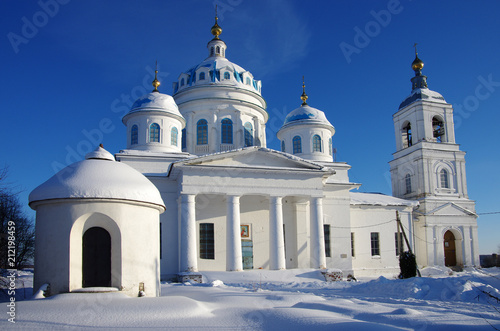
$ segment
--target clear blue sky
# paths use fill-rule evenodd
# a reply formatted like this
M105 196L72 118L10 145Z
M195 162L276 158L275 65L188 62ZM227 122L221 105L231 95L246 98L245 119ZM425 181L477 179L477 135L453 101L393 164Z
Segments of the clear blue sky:
M305 78L310 106L323 110L336 129L334 144L338 151L337 160L351 164L350 180L364 184L359 191L391 194L388 162L396 148L392 118L400 103L411 91L410 79L413 75L410 65L414 58L413 43L418 42L419 57L426 63L423 71L428 77L429 88L439 92L455 107L456 139L466 153L469 197L477 202L477 213L500 212L500 201L498 192L500 156L497 142L493 140L500 117L500 67L498 63L500 51L500 2L496 1L295 1L275 0L104 1L51 0L31 1L5 0L0 3L1 61L2 129L0 133L0 164L9 165L11 182L22 190L21 199L25 202L30 191L53 175L62 165L82 159L87 148L103 141L105 148L114 153L126 147L125 129L120 117L133 100L151 87L151 70L158 59L162 93L172 94L172 83L181 72L202 61L207 55L206 44L211 38L210 30L214 20L214 4L219 3L219 22L223 30L221 37L228 45L227 58L250 71L263 82L262 93L268 104L268 147L279 149L276 133L286 114L300 105L302 74ZM500 243L500 214L479 216L480 253L496 252ZM341 45L352 47L349 56L342 51ZM367 36L361 39L359 31Z

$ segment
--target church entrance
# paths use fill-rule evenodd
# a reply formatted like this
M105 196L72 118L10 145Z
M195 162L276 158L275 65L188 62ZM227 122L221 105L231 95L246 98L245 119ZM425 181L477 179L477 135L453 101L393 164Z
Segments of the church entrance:
M111 238L109 232L100 227L92 227L85 232L83 236L83 258L82 263L83 283L83 287L107 287L111 286Z
M445 262L445 266L456 266L456 256L455 241L455 237L453 233L452 232L448 230L444 235L444 248Z
M242 240L242 248L243 268L244 270L253 269L253 242L248 240Z

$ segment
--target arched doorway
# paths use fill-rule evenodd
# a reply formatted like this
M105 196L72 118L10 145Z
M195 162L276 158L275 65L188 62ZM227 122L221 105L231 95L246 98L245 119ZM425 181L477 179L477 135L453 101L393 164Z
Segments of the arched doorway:
M83 282L83 287L107 287L111 286L111 238L109 232L100 227L91 227L84 233L82 242L83 244L82 270Z
M455 238L454 234L449 230L444 234L444 250L445 262L445 266L457 266L456 259Z

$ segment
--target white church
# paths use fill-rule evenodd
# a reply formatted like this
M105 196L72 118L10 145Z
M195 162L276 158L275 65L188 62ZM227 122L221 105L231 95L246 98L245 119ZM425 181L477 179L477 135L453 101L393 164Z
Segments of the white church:
M452 106L438 93L428 89L422 70L424 65L417 55L413 64L412 91L393 116L397 148L390 163L393 196L351 192L362 185L349 180L349 164L334 161L332 144L335 128L322 111L308 105L304 85L301 105L289 113L277 134L281 142L281 152L266 147L266 103L261 94L262 83L249 72L226 58L227 44L219 38L222 31L216 18L206 59L180 74L174 83L172 96L158 92L160 82L155 78L152 92L139 98L123 118L127 131L126 148L113 156L101 146L81 161L68 166L31 192L28 203L36 212L35 289L49 283L51 294L97 288L114 288L132 296L142 295L156 296L160 295L160 280L187 279L201 280L201 271L225 271L244 272L251 269L330 268L341 269L344 275L371 275L399 273L399 246L414 251L419 267L433 265L460 266L479 265L476 204L467 195L464 153L455 142ZM398 228L396 213L400 219L408 244Z

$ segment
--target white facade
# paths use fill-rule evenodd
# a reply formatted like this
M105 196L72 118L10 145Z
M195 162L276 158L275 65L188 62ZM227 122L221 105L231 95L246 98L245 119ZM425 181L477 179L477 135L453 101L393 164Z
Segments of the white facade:
M101 227L111 235L111 285L135 296L143 283L147 295L157 295L159 276L166 280L207 270L243 271L248 269L339 268L345 274L368 275L399 272L397 247L402 240L396 220L397 212L409 243L402 243L404 250L413 249L420 265L478 265L477 227L474 203L467 196L464 154L455 143L452 108L439 93L429 90L420 71L423 63L414 60L417 75L412 79L413 91L394 116L397 150L390 164L394 197L349 191L362 185L349 181L349 164L332 161L332 140L335 130L322 111L307 105L305 90L301 97L303 105L289 113L278 133L282 146L282 152L266 148L265 125L268 119L265 102L261 95L261 83L249 72L225 58L227 46L219 37L222 30L216 23L212 29L214 37L207 45L209 56L199 64L180 74L172 97L158 91L159 82L155 78L153 91L138 99L122 121L127 127L127 148L114 155L118 162L101 151L82 164L96 163L133 168L148 178L144 189L130 182L137 175L129 176L108 168L112 181L104 180L101 168L77 180L86 184L75 196L74 182L63 181L57 185L43 185L33 191L30 204L37 212L37 245L35 287L50 282L58 293L83 287L82 243L85 232L92 227ZM53 196L52 187L72 187L70 191Z

